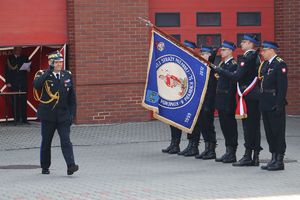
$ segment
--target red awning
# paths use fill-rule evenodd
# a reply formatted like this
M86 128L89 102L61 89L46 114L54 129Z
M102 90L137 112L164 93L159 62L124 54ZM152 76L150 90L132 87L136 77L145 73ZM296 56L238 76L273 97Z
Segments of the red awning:
M0 0L0 46L15 46L38 45L65 44L67 40L67 21L66 0L53 0L49 1L33 0L20 1Z

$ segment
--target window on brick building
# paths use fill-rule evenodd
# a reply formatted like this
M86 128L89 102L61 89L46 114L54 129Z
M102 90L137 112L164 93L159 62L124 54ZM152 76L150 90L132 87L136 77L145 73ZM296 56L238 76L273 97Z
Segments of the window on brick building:
M198 34L197 37L197 44L198 46L205 45L215 47L219 47L221 44L221 34Z
M179 34L169 34L176 39L176 40L181 41L181 35Z
M261 13L259 12L238 12L237 15L237 26L261 26Z
M161 27L180 27L180 13L155 13L155 22L156 26Z
M240 47L241 47L240 44L244 34L246 33L244 33L238 33L237 36L237 46ZM261 33L247 33L248 34L256 35L256 37L260 42L261 40Z
M197 15L197 26L221 26L221 13L219 12L198 12Z

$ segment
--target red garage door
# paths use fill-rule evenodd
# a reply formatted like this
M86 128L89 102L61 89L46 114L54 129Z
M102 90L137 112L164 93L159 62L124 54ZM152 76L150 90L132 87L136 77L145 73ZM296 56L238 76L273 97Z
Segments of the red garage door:
M263 40L274 40L274 0L251 0L253 1L243 0L236 1L234 0L217 0L213 1L209 0L192 0L188 1L184 0L150 0L150 20L167 33L171 34L181 41L185 40L185 39L197 42L198 45L203 44L214 46L219 46L223 39L239 43L240 37L245 33L253 33ZM239 50L235 52L237 55L243 53Z
M66 0L53 0L49 1L37 0L20 0L16 1L6 0L0 0L0 46L33 45L63 44L67 41L66 3Z
M67 27L66 0L53 0L49 1L35 0L17 1L1 0L0 3L0 92L8 92L9 90L5 84L5 78L4 74L6 65L7 56L12 55L12 46L24 46L23 54L27 56L31 55L38 45L39 48L31 59L31 69L28 73L28 84L27 113L29 119L35 119L38 102L33 99L32 90L32 83L34 75L39 69L43 69L47 67L47 59L46 55L51 51L62 48L63 44L65 44L67 40ZM10 98L5 99L2 95L0 98L0 121L3 121L7 113L10 120L12 116Z

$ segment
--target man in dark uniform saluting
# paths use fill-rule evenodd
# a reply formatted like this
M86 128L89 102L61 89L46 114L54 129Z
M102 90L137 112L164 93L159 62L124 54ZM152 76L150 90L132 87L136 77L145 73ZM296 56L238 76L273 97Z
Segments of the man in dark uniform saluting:
M236 102L235 98L236 90L236 81L232 80L224 75L219 75L217 84L215 105L218 112L220 124L223 135L225 139L226 153L221 156L221 157L216 159L216 162L231 163L236 162L236 151L238 144L238 138L237 123L235 117L235 112ZM236 71L237 67L237 64L233 57L233 52L236 48L235 44L228 41L224 41L221 46L221 56L223 61L219 65L220 67L232 72Z
M284 170L284 164L283 160L286 147L285 134L286 120L285 107L287 103L286 98L288 84L287 69L287 65L276 53L278 46L275 42L267 41L262 42L262 50L261 54L265 60L259 72L259 76L261 80L260 95L260 108L262 112L263 122L268 144L269 144L269 150L272 155L271 161L266 165L261 167L261 169L266 170L272 171L279 170Z
M255 36L251 35L245 34L241 43L241 47L245 54L239 59L237 71L231 72L219 67L215 70L221 75L223 75L233 80L238 81L237 86L237 92L240 98L237 104L238 110L237 108L236 118L242 119L243 128L244 134L244 140L245 152L243 157L238 161L232 164L235 166L259 166L259 153L262 149L260 145L261 140L260 125L260 121L259 98L258 100L259 93L259 89L257 85L257 77L258 69L260 65L260 59L257 51L254 50L255 45L258 45L259 43ZM252 152L254 153L252 159Z
M79 166L75 164L72 144L70 140L70 127L75 116L76 112L76 98L73 86L72 77L70 71L62 70L63 62L63 57L59 52L55 52L48 55L49 63L49 69L45 71L39 70L35 76L33 83L35 91L35 98L41 102L38 109L38 117L41 121L41 129L42 139L40 156L41 162L42 174L50 174L49 168L51 164L51 144L55 130L57 130L60 138L62 152L67 165L67 174L71 175L78 170ZM41 90L41 97L37 94L36 90Z
M185 156L195 156L196 159L200 159L207 160L216 158L215 147L216 149L216 134L214 124L214 114L215 106L214 106L217 81L213 71L213 69L210 73L206 92L202 107L195 126L193 132L187 136L193 142L194 146L187 152ZM206 60L212 63L214 62L218 49L214 49L209 46L202 45L200 51L200 55ZM201 134L203 138L205 143L205 149L199 154L195 154L195 149L198 153L198 146L200 139Z

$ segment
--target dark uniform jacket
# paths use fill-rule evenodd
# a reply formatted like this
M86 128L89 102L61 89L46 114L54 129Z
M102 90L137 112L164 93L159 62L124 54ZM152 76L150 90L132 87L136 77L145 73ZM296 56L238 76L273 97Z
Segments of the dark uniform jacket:
M72 77L70 72L64 70L60 71L60 80L57 79L52 72L48 70L44 72L40 70L36 75L33 82L34 88L42 92L41 101L47 101L51 99L50 95L59 95L59 100L54 100L49 103L40 103L37 114L39 119L46 121L61 122L68 120L72 121L75 116L76 112L76 101L75 90L74 92ZM49 85L50 93L47 92L47 86Z
M207 87L205 98L203 103L202 108L203 109L206 111L213 111L215 108L214 101L215 103L216 89L217 81L215 75L214 77L214 73L213 69L210 73L210 74Z
M239 82L239 84L241 92L243 92L252 82L254 78L258 75L258 71L260 64L260 60L257 52L253 50L251 50L247 52L239 59L238 63L238 67L236 71L235 72L231 72L227 70L222 70L221 69L220 74L224 75L234 80ZM258 100L259 96L259 88L257 84L249 93L245 98L248 99Z
M235 94L236 96L236 81L233 80L223 75L220 75L218 79L216 93L216 99L215 103L216 109L229 112L233 112L235 111L236 103ZM233 58L226 62L228 63L222 62L220 63L220 67L231 72L232 72L236 71L237 67L237 63L236 62Z
M287 66L286 64L280 57L276 56L269 65L269 62L267 61L264 62L261 68L260 74L262 78L262 80L260 84L261 89L260 90L260 109L263 111L271 111L277 109L275 108L279 108L282 110L287 103L286 98L288 84L287 75Z
M212 69L210 73L210 74L207 87L206 95L203 103L202 108L205 111L214 111L215 107L214 103L215 101L216 92L217 80L215 76L214 77L215 71ZM214 63L215 58L216 56L217 50L218 49L214 50L212 54L209 58L209 62Z
M15 90L27 91L27 71L25 70L19 70L24 63L28 62L28 58L24 56L21 56L17 57L14 55L10 55L7 59L7 66L5 75L6 77L6 83L10 83L12 85L12 89Z

